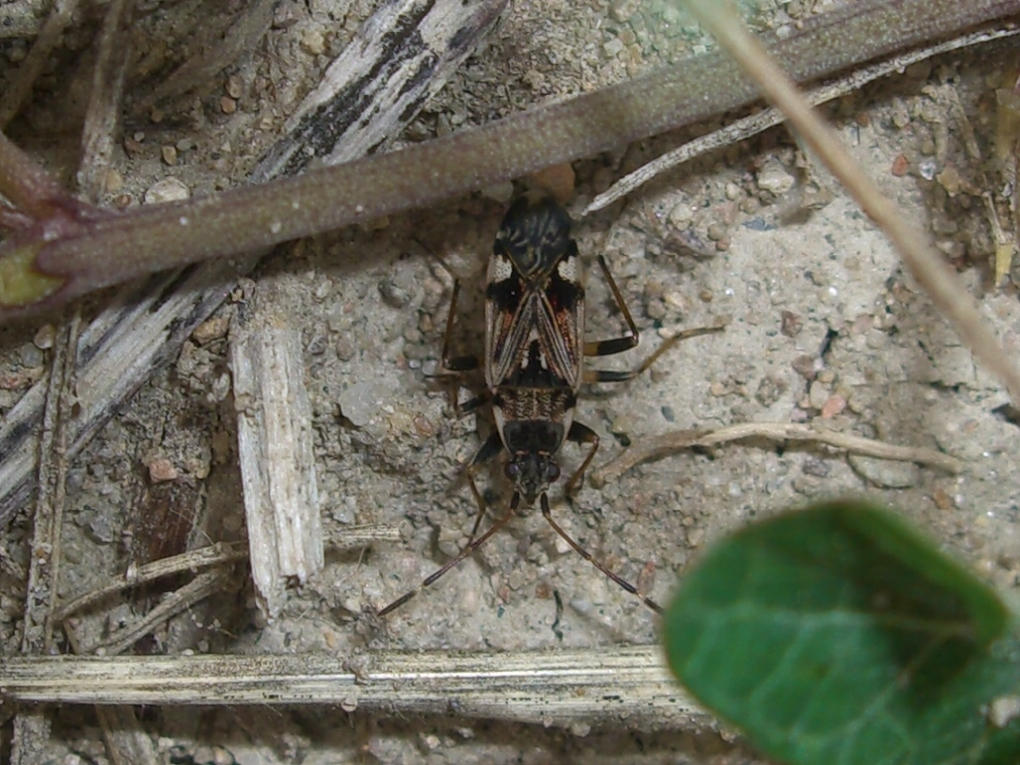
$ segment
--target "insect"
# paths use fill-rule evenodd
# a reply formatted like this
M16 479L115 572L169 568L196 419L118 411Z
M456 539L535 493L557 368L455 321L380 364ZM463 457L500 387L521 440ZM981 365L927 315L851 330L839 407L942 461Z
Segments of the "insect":
M485 352L483 362L472 356L450 357L450 338L461 283L455 279L443 346L441 375L458 375L483 367L486 391L460 407L463 412L490 403L496 428L466 466L467 480L479 508L469 540L459 553L413 589L377 612L381 617L399 607L465 559L508 523L523 503L530 509L537 499L544 519L575 551L623 589L641 599L652 610L662 614L662 607L600 562L567 533L552 516L547 490L561 475L558 457L565 440L591 448L565 486L568 496L578 487L599 446L598 433L574 418L578 393L582 383L626 381L643 372L664 352L681 339L722 329L717 327L692 329L669 338L636 368L625 371L584 369L584 357L613 355L637 346L640 335L603 255L596 259L629 331L624 336L593 342L584 341L585 299L582 265L567 212L549 196L533 193L519 196L504 216L488 265L485 292ZM474 481L473 470L503 453L506 457L503 471L515 488L506 511L481 536L477 535L487 507Z

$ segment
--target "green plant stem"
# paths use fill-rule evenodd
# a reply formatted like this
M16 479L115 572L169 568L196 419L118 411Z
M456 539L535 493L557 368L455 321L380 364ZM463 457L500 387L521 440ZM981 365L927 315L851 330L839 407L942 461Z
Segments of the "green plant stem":
M0 319L47 307L82 293L168 267L238 253L430 203L575 158L587 156L748 103L757 97L757 89L723 53L712 52L618 85L522 113L448 137L267 184L236 189L217 196L111 214L46 239L41 226L0 245L0 275L5 258L64 280L59 286L38 297L7 299L0 278ZM796 80L809 81L878 57L1020 12L1020 0L862 0L812 18L790 36L766 42L768 50L783 62ZM19 184L9 169L0 170L0 194Z

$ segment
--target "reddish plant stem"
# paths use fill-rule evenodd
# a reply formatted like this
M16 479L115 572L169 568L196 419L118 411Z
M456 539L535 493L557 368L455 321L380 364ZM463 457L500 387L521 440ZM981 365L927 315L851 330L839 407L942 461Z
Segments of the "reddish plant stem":
M713 52L634 80L548 106L541 107L441 139L266 184L232 190L216 196L103 216L84 225L66 227L55 240L45 241L42 226L31 236L19 236L0 247L0 258L37 250L33 265L39 271L67 279L53 294L28 306L0 306L0 319L48 306L90 290L177 265L234 254L430 203L571 159L589 156L639 138L696 121L757 99L757 89L724 54ZM951 35L978 24L1020 13L1020 0L862 0L812 18L789 37L765 41L768 49L798 81L810 81L882 55ZM0 190L9 196L8 183L19 193L15 203L35 211L31 188L25 193L5 160L11 153L0 142ZM39 188L48 194L51 186L39 181Z

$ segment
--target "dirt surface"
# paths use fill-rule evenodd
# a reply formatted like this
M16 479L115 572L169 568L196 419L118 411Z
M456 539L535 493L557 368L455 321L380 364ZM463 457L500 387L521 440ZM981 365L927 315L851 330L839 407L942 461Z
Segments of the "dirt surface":
M973 359L853 202L779 129L665 175L607 210L577 223L580 251L605 254L643 335L641 349L600 365L622 369L637 363L668 331L728 321L725 333L690 339L630 384L594 386L580 401L577 416L603 438L596 465L651 433L759 420L809 422L894 443L940 449L968 461L959 477L910 464L851 457L827 448L750 442L670 456L638 467L600 490L586 484L571 505L555 490L554 513L596 556L664 601L675 578L720 535L788 507L836 495L863 495L898 509L1001 590L1016 594L1020 578L1017 425L1002 414L1006 393ZM404 542L327 554L325 570L307 585L293 587L283 616L268 625L258 617L243 570L231 588L157 630L138 650L298 652L405 648L510 649L654 642L655 616L567 548L537 514L519 519L466 562L392 615L383 633L353 627L363 608L381 606L406 591L458 550L470 531L475 507L458 471L492 427L487 412L456 419L444 391L426 376L437 364L451 278L422 248L434 249L466 280L455 344L465 352L480 350L479 276L510 192L509 184L480 195L281 248L90 443L69 471L61 597L73 597L140 562L192 545L244 537L226 331L241 299L268 289L303 338L313 416L320 501L327 539L352 524L399 522ZM176 64L196 54L244 3L146 2L133 35L145 54L129 75L127 113L106 204L133 206L172 176L195 195L237 185L277 134L287 114L371 11L372 2L282 1L270 30L255 48L157 109L131 110ZM922 64L828 110L855 157L955 263L1007 350L1020 348L1020 311L1013 286L991 289L988 262L992 241L981 186L998 195L1003 183L988 160L995 129L994 89L1010 75L987 50ZM571 731L449 717L394 720L332 710L150 710L142 718L163 756L202 758L221 745L239 762L750 762L747 750L713 730L637 733L626 726ZM395 145L483 122L552 98L598 87L703 48L707 43L664 3L513 1L489 40ZM87 3L26 110L7 134L65 177L71 177L97 11ZM44 374L52 328L46 319L0 328L0 415ZM687 137L686 131L576 163L575 215L616 178ZM85 707L58 711L49 759L107 762L94 714ZM7 568L0 572L0 640L6 653L18 651L24 585ZM624 325L594 270L589 305L590 338L617 336ZM27 510L2 535L7 555L26 567L32 518ZM788 24L804 3L755 9L758 28ZM13 78L26 42L0 39L0 78ZM480 475L496 508L509 499L500 469ZM116 607L124 620L159 599L159 590ZM86 634L114 628L116 609L81 625ZM967 155L961 116L966 114L984 158ZM564 472L580 463L581 452L567 446Z

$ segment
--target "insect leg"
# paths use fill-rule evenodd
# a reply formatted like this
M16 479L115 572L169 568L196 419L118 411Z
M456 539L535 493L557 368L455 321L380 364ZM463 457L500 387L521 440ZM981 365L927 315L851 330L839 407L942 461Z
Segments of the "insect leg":
M454 278L450 304L448 311L444 333L440 367L433 373L425 376L432 379L443 379L450 380L449 400L451 405L458 417L465 413L473 410L487 401L487 394L473 398L463 404L459 402L458 395L459 389L455 381L465 373L477 369L480 364L477 357L469 355L452 357L450 352L451 336L455 321L457 303L460 290L460 280Z
M474 477L474 468L498 455L502 449L502 442L498 431L494 431L483 444L466 467L465 471L470 489L478 507L476 519L469 538L469 545L475 537L487 509L485 501L477 487Z
M591 444L592 447L580 466L574 473L566 484L565 491L569 498L577 488L583 479L585 470L592 460L599 446L599 435L589 427L577 421L573 421L565 439L580 444Z
M447 317L442 349L442 367L434 376L441 376L476 370L480 364L476 356L469 355L453 357L450 352L450 341L455 320L457 303L460 291L460 279L454 278L450 303Z
M663 341L657 349L635 368L630 370L584 370L583 377L584 382L619 382L631 379L639 375L649 368L658 358L680 341L701 335L723 331L725 327L721 326L702 327L682 331Z
M424 589L432 584L450 570L455 567L470 555L509 522L517 508L520 500L519 494L515 492L509 506L507 513L496 521L484 534L468 543L456 556L423 580L417 588L406 593L376 613L380 617L391 612L408 601Z
M541 497L541 511L543 516L556 532L581 556L623 589L639 598L648 608L660 615L664 613L663 608L654 600L641 594L635 586L608 569L605 565L598 561L566 532L552 517L547 495L543 493Z
M591 356L602 356L615 354L637 346L639 342L639 332L606 261L603 255L598 255L598 262L616 303L622 314L630 334L621 337L598 341L592 341L584 343L584 355Z

